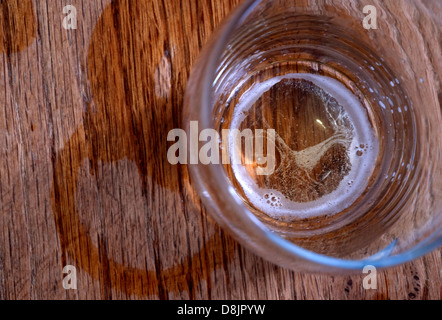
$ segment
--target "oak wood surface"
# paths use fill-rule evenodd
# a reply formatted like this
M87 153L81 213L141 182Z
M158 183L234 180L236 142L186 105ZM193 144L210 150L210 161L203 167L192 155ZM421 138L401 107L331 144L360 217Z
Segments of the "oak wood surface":
M0 299L441 299L442 293L440 250L411 263L378 273L378 290L363 290L363 275L339 276L301 274L283 269L265 261L241 247L208 216L192 186L186 166L171 166L167 161L167 132L180 126L183 96L190 70L202 46L239 0L61 0L2 0L0 4ZM78 290L65 290L62 285L63 269L67 264L77 267ZM65 30L62 26L64 5L77 7L77 30Z

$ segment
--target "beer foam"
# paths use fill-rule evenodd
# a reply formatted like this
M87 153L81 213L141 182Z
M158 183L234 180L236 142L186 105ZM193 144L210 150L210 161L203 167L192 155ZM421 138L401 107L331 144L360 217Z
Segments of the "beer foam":
M230 129L238 129L247 116L247 112L258 100L261 96L282 80L289 79L296 79L309 81L321 89L330 96L334 98L344 111L337 117L343 117L351 124L352 130L340 130L337 126L335 135L315 146L299 151L290 150L286 142L277 134L277 140L282 147L278 149L283 151L282 158L291 157L296 160L296 165L305 170L310 170L318 164L324 154L334 145L341 144L345 146L351 166L350 171L344 176L336 190L324 195L319 199L308 202L296 202L288 199L279 190L260 188L253 177L249 175L245 167L240 164L232 164L232 169L236 178L248 200L256 208L276 219L304 218L336 214L347 208L359 198L367 187L369 179L374 170L379 151L379 144L374 131L371 127L367 112L355 95L341 83L333 78L317 75L299 73L276 77L261 83L256 83L243 94L234 108ZM229 148L231 158L237 157L241 149L234 146L235 140L229 135Z

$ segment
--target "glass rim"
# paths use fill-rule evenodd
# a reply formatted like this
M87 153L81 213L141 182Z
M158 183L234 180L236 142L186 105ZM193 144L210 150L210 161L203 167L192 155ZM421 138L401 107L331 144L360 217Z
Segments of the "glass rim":
M395 247L396 240L384 249L370 257L358 260L352 260L342 259L321 254L305 249L285 239L269 230L244 204L239 198L233 188L225 178L223 165L205 165L205 173L198 169L199 165L189 165L192 180L205 204L210 210L216 221L222 225L228 227L235 238L246 229L245 235L259 238L260 245L294 259L300 259L318 266L329 267L331 272L336 271L360 271L368 265L381 269L396 266L409 262L425 255L442 246L442 236L440 228L431 235L407 251L390 256ZM207 54L207 60L202 75L201 101L200 110L197 110L198 120L203 128L211 128L213 123L211 110L212 100L213 84L216 77L217 67L232 35L237 26L241 24L258 5L267 0L245 0L237 7L225 22L216 40L212 43L213 47ZM231 199L229 209L235 212L237 220L233 221L225 219L220 208L212 203L205 184L207 177L214 177L218 185L218 195L227 199ZM245 244L243 240L238 242Z

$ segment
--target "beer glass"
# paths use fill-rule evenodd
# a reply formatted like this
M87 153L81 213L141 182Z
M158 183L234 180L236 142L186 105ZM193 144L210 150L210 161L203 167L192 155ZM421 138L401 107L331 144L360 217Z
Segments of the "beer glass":
M332 273L359 272L367 265L383 268L407 262L438 248L442 243L442 86L442 5L440 1L316 0L245 0L228 18L204 48L193 70L186 93L184 115L185 130L191 135L191 124L197 124L199 132L210 129L219 133L216 143L221 161L189 163L192 181L211 216L243 245L269 261L294 270ZM269 162L273 158L271 170L264 174L259 172L266 164L260 154ZM208 139L199 139L198 149L189 145L190 152L198 152ZM261 153L245 154L260 144Z

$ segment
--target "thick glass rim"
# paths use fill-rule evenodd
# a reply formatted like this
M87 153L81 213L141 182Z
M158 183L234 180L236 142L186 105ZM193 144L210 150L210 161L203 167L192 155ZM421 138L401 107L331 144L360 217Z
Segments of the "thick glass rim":
M430 236L413 248L405 252L390 256L397 242L394 242L374 256L360 260L346 260L328 256L304 249L272 232L242 203L233 188L225 178L223 166L210 164L203 173L198 169L198 165L189 165L190 172L194 183L205 205L213 214L218 223L228 227L233 232L233 236L237 236L244 231L244 226L247 226L247 236L251 238L259 238L262 246L279 253L284 257L290 257L308 262L321 267L327 267L331 272L335 270L360 271L368 265L382 269L403 264L425 255L442 246L442 234L440 228ZM202 74L201 89L200 93L201 99L200 110L197 110L198 119L203 128L213 128L212 109L212 99L213 85L217 70L217 66L227 45L237 26L241 24L259 4L267 0L244 0L233 13L223 27L207 56ZM222 210L212 203L211 198L207 191L206 183L209 177L215 178L218 185L218 197L234 200L229 205L229 210L235 211L236 217L235 221L228 220L223 217Z

